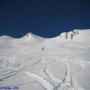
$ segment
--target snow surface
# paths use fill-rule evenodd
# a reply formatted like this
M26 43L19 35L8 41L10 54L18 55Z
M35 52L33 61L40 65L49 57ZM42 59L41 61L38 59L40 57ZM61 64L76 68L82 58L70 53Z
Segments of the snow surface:
M8 36L0 36L0 90L6 90L2 88L4 88L9 86L13 88L10 90L15 90L13 87L18 87L16 90L86 90L90 90L90 29L84 30L80 30L76 29L74 30L69 32L65 32L56 37L52 38L45 38L29 33L24 36L20 38L15 38Z

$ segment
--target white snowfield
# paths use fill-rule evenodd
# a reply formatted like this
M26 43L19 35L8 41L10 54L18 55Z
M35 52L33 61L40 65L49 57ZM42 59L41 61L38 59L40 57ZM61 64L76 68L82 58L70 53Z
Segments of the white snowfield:
M12 88L8 90L90 90L90 29L84 30L75 29L75 30L69 32L65 32L56 37L52 38L45 38L35 35L31 33L26 34L24 37L19 38L15 38L8 36L0 36L0 90L7 90L6 87L10 87ZM14 88L17 87L16 89Z

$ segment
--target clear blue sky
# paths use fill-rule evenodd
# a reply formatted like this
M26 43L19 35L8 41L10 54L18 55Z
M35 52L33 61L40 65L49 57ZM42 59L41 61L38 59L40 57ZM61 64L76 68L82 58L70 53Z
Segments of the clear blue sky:
M9 35L15 37L20 37L24 35L26 34L24 33L31 32L37 34L44 37L53 37L58 35L62 32L72 30L75 28L82 28L82 29L86 28L86 29L90 28L90 0L0 0L0 35Z

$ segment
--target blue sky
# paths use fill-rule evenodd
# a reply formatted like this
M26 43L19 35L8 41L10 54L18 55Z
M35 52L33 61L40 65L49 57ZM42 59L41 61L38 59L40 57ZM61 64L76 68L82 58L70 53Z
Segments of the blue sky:
M61 32L73 30L75 28L86 29L90 28L90 1L88 0L0 0L0 35L9 35L15 37L20 37L24 35L29 32L31 32L39 35L45 37L53 37L59 35Z

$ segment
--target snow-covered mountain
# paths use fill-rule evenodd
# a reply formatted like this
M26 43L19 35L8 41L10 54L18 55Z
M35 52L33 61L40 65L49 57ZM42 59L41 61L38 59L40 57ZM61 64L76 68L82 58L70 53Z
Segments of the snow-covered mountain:
M84 30L80 30L76 29L74 30L69 32L65 32L56 37L52 38L46 38L35 35L31 33L28 33L24 36L20 38L15 38L8 36L0 36L0 88L1 90L5 90L5 88L11 88L11 90L15 90L13 89L20 90L90 90L90 29Z

